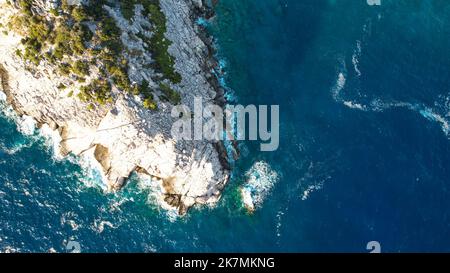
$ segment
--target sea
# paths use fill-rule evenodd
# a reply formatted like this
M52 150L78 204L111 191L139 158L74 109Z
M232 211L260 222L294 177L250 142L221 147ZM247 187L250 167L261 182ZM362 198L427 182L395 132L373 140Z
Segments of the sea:
M450 252L450 1L444 0L220 0L215 7L216 16L210 20L198 19L214 39L222 70L217 74L231 104L280 105L280 146L275 152L261 152L258 141L239 142L241 157L233 163L233 175L217 206L194 208L183 218L158 207L151 183L133 175L124 189L116 193L106 192L98 172L89 163L73 156L62 158L56 154L50 133L35 128L31 120L17 117L5 102L0 103L0 252L348 252L371 252L374 244L380 252ZM241 189L250 187L256 207L252 213L245 208Z

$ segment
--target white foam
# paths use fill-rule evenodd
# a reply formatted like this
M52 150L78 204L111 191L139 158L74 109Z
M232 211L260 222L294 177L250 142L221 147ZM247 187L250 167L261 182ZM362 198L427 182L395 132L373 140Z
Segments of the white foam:
M333 97L336 101L340 101L340 95L341 91L345 88L346 80L345 74L343 72L339 72L338 76L337 77L335 85L332 90Z
M13 155L25 148L29 148L34 143L32 142L29 142L25 143L15 144L12 148L8 148L3 145L0 145L0 149L9 155Z
M6 102L7 98L6 94L2 91L0 91L0 101Z
M117 228L117 227L113 225L110 221L100 220L95 220L93 226L94 230L98 233L102 233L104 231L105 227L108 227L113 229Z
M362 49L361 45L361 41L358 40L357 43L356 49L355 49L353 54L352 57L352 63L355 71L358 77L360 77L362 74L359 68L359 58L361 57Z
M2 250L0 250L0 253L19 253L20 251L20 250L11 246L6 246L5 248L4 246Z
M45 139L45 141L46 145L52 148L53 155L55 159L60 160L64 159L63 158L63 154L62 156L60 149L60 144L62 140L62 139L58 131L59 130L53 130L46 124L44 124L40 129L39 131L39 135Z
M247 180L244 186L242 186L241 191L242 200L244 205L249 211L253 211L262 205L265 199L272 189L275 184L279 181L279 177L278 173L271 168L269 164L264 161L260 161L255 163L254 163L252 167L248 170L246 174Z
M346 106L353 109L364 111L381 112L388 109L399 108L405 108L418 113L425 118L430 121L439 123L443 132L444 132L447 137L450 137L450 122L443 116L435 112L432 108L419 104L414 104L406 102L386 102L379 99L376 99L371 101L369 105L365 105L355 101L344 100L340 101Z
M79 165L82 169L83 173L82 177L79 178L83 184L88 187L99 187L105 191L108 191L107 184L107 179L102 171L101 172L102 168L99 162L95 158L92 152L88 151L76 158L71 156L67 158L74 163Z
M162 182L155 179L148 175L137 173L138 190L145 191L147 198L146 203L150 206L158 209L160 213L163 213L170 222L174 222L181 218L178 213L177 209L172 206L168 205L164 200L164 194L165 190ZM161 207L164 210L160 210Z
M276 233L277 237L281 237L282 218L282 217L284 214L284 212L282 211L278 211L276 216L277 220L276 229Z
M67 212L62 214L60 220L61 226L65 226L66 225L70 226L73 231L75 231L79 229L80 227L80 225L76 223L75 218L76 220L77 216L74 212Z
M434 121L440 123L443 131L448 137L450 130L449 122L444 118L440 115L432 111L431 109L427 108L426 109L420 110L420 114L424 117L431 121Z
M72 163L79 165L82 169L82 174L79 178L79 180L85 187L99 187L105 191L107 190L107 180L102 171L100 165L93 155L93 151L90 150L77 157L71 155L64 157L60 152L60 143L62 139L58 131L57 130L53 130L45 123L41 128L37 129L37 122L32 117L25 115L19 117L12 107L5 103L6 95L2 92L0 92L0 110L5 117L16 124L18 131L27 137L28 141L25 143L21 143L11 148L2 147L0 148L9 154L16 153L24 148L30 147L39 138L44 139L46 146L51 148L53 159L58 160L67 160Z
M320 184L312 185L308 186L307 189L304 190L302 195L300 199L304 201L307 200L312 192L319 190L322 188L323 183L318 183Z
M367 110L366 106L359 103L354 102L350 101L344 101L343 104L348 107L352 109L356 109L360 110L365 111Z
M25 135L30 136L34 134L36 129L36 122L32 117L25 115L24 115L18 119L17 122L18 129L21 133Z
M366 111L381 112L388 109L397 108L405 108L418 113L425 118L429 120L440 124L443 132L445 133L447 137L450 137L450 122L444 117L450 116L449 112L445 115L441 115L435 110L422 104L415 104L407 102L385 101L381 99L375 99L367 104L354 99L344 99L341 91L345 88L347 80L346 77L346 69L345 58L341 57L338 60L340 65L339 67L336 81L334 85L331 89L331 93L335 101L340 103L349 108L362 111ZM359 67L361 54L362 54L362 44L370 33L372 24L370 20L369 22L363 25L363 35L362 39L356 41L356 47L353 52L352 57L352 62L354 70L359 78L362 74ZM443 108L448 109L449 100L447 98L445 102L446 107ZM441 105L437 105L438 109Z

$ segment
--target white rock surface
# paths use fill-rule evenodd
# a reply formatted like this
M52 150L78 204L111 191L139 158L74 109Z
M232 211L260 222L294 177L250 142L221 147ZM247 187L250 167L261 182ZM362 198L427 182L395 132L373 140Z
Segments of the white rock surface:
M15 51L20 45L20 37L11 32L7 34L0 32L0 64L7 73L9 87L7 91L8 98L18 113L33 117L40 124L46 124L59 131L62 140L59 146L63 154L71 153L82 156L95 156L103 168L105 179L110 190L120 189L127 177L134 171L145 173L160 181L161 200L165 200L182 214L194 204L213 204L219 200L222 189L228 181L229 171L222 166L219 154L212 143L205 141L175 141L170 134L172 122L170 115L171 105L165 103L155 112L143 109L133 97L120 95L113 105L99 109L89 111L86 105L78 100L75 96L67 97L68 91L62 91L57 88L58 84L66 81L53 73L52 68L44 64L40 65L35 73L28 72L23 61L15 55ZM201 67L206 60L207 47L198 36L190 17L190 0L162 0L161 4L168 21L167 25L168 31L166 35L173 43L169 52L176 57L176 69L182 76L183 82L173 88L182 94L182 103L192 106L194 96L201 96L206 101L212 101L216 95L214 88L209 84ZM0 0L0 22L6 26L7 19L13 10L6 5L6 0ZM45 4L52 1L40 0ZM76 91L76 86L71 86L72 90Z

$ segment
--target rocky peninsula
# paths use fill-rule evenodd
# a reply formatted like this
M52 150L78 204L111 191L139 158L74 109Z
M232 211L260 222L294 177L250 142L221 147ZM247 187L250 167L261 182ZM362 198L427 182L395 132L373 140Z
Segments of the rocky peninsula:
M46 0L0 0L0 69L2 89L11 105L20 116L29 116L35 120L38 127L46 126L59 134L58 152L63 155L72 154L91 158L97 162L109 191L120 190L134 171L157 180L160 203L165 208L176 209L181 216L193 205L215 204L219 199L230 174L226 153L222 143L203 140L197 141L175 141L171 135L172 118L171 107L181 103L191 107L195 96L202 97L203 101L224 104L223 94L212 71L216 65L212 56L211 41L202 27L196 24L197 18L211 16L211 10L200 0L98 0L94 1Z

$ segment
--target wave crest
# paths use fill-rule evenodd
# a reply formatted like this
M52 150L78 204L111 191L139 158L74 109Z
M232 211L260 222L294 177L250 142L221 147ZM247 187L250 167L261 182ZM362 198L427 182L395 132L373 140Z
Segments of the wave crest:
M247 180L246 184L241 188L241 194L243 201L244 206L250 211L254 211L261 206L265 199L272 189L275 184L279 181L279 177L278 173L271 168L269 164L264 161L258 161L248 170L246 174Z

